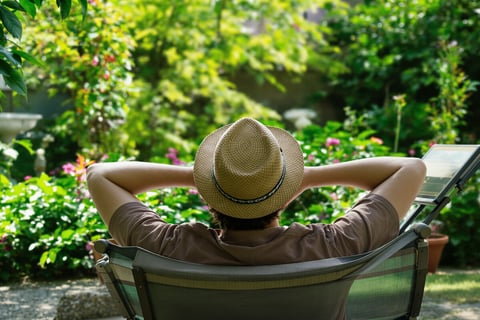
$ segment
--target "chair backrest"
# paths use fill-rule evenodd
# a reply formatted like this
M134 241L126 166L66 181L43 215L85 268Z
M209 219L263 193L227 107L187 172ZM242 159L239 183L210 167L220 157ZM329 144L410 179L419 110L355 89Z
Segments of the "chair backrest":
M106 255L97 264L97 269L112 295L122 307L124 316L130 319L213 319L221 317L228 319L341 319L345 317L352 319L413 319L419 314L426 274L428 251L425 239L431 230L426 224L417 224L379 249L360 255L289 264L265 266L223 266L203 265L173 260L136 247L120 247L103 240L95 242L95 249Z

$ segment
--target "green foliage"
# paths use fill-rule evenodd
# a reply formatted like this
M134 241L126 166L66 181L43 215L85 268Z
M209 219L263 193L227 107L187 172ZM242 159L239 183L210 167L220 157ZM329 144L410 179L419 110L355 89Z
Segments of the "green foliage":
M337 31L327 40L345 49L339 57L349 68L349 72L334 79L335 98L345 102L345 104L371 113L367 120L377 129L387 145L394 146L395 133L390 129L396 126L396 109L392 102L392 96L405 95L407 103L403 111L403 119L411 119L407 125L402 127L399 148L405 151L416 140L429 140L435 133L435 128L430 128L430 115L443 112L440 100L433 104L432 99L444 94L447 87L439 74L450 63L455 62L450 59L449 45L455 44L457 55L456 68L466 70L465 74L457 74L457 80L463 76L478 80L479 72L475 62L479 60L479 43L475 39L479 38L480 20L476 10L480 7L480 1L422 0L383 0L367 2L351 8L347 16L340 15L330 21L329 26ZM473 97L461 102L463 110L473 112L475 104ZM478 127L474 121L470 119L470 126L474 131ZM465 86L470 90L472 86Z
M277 79L277 74L286 73L299 80L310 65L324 74L333 74L342 69L341 64L330 58L330 52L337 49L326 45L323 35L332 31L326 27L304 19L302 12L324 5L339 10L343 9L341 1L322 1L304 0L248 2L240 1L160 1L154 2L117 0L108 2L92 1L84 18L73 10L69 19L61 23L50 23L56 19L47 11L28 30L27 46L32 53L42 57L42 63L49 68L35 68L29 72L30 86L47 85L51 93L65 93L72 98L73 108L59 118L56 135L72 136L82 150L93 158L112 152L128 155L136 155L138 149L140 159L153 160L161 157L171 146L191 153L196 147L196 138L203 136L215 128L240 116L249 115L259 119L280 119L277 113L250 98L236 88L232 80L238 73L246 73L259 84L268 83L283 91L284 87ZM251 25L258 28L251 31Z
M441 49L439 53L439 57L435 62L436 72L438 76L434 82L438 84L439 92L438 96L432 99L430 106L427 110L430 114L431 127L433 134L433 141L450 144L459 142L459 130L465 123L465 119L468 109L467 101L471 93L476 90L479 83L478 81L471 81L467 76L464 71L460 69L462 49L458 47L456 43L450 43L448 44L441 44Z
M70 98L68 102L72 107L59 117L54 132L56 136L70 138L82 149L82 153L92 158L99 158L105 154L114 153L128 154L134 151L127 143L128 138L122 129L128 111L127 98L133 91L131 70L132 66L131 53L134 43L124 26L125 22L119 10L111 2L91 1L88 12L84 15L73 9L69 19L62 22L55 18L54 14L46 10L38 15L38 22L30 24L28 29L28 37L25 41L30 51L41 58L42 63L49 68L35 67L27 71L34 76L29 77L29 83L32 87L47 88L52 96L58 93L66 94Z
M0 141L0 174L6 176L11 180L13 179L11 170L13 165L19 154L19 153L15 148L15 146L19 146L31 154L34 152L32 148L31 141L27 140L13 140L13 142L8 144L4 143L5 142Z
M34 278L51 278L68 275L79 275L91 273L93 266L93 261L90 256L92 251L87 245L92 240L99 238L105 238L107 234L106 229L95 208L85 192L84 177L85 162L80 161L75 165L65 165L63 174L59 177L50 177L44 174L39 177L29 178L25 181L15 184L8 180L6 176L0 174L0 192L2 196L2 204L0 210L0 281L8 281L27 275Z
M353 110L347 110L348 117L345 123L329 122L323 127L311 125L296 133L296 138L301 142L301 146L305 156L305 165L316 166L376 156L392 155L389 148L383 145L383 141L374 135L375 131L363 128L362 118L357 116ZM287 225L294 222L305 223L323 222L329 223L342 216L360 196L364 191L355 188L339 186L328 186L324 187L308 190L290 204L281 217L282 223Z
M163 220L169 223L177 223L196 222L203 223L207 225L212 225L212 221L211 216L204 202L200 198L196 189L178 188L171 188L151 191L140 195L139 198L153 209L159 212Z
M458 47L456 43L441 44L439 52L439 56L434 62L437 76L434 82L438 85L439 92L437 96L431 98L429 104L425 107L426 117L430 125L427 131L429 132L429 139L428 143L421 139L412 145L412 150L416 148L422 155L426 152L431 144L436 143L450 144L461 143L476 143L462 136L460 131L465 126L468 109L467 101L472 92L476 91L479 82L470 80L460 67L462 57L461 56L462 49ZM396 135L397 140L399 135Z
M326 54L330 48L325 45L323 34L332 31L302 18L303 11L327 5L327 1L296 0L282 1L188 1L168 1L148 2L136 0L133 6L131 1L119 3L125 5L125 20L129 22L137 45L133 54L135 61L137 79L135 85L143 94L130 102L131 109L129 115L128 132L138 138L136 142L142 159L155 159L155 155L164 154L168 147L175 147L188 153L196 148L198 137L202 137L220 124L225 124L241 116L249 115L258 119L279 119L278 114L250 98L236 88L233 79L238 73L249 74L252 82L260 84L268 83L281 90L285 89L276 76L280 73L287 73L293 78L300 78L315 60L316 69L328 73L336 72L332 66L339 65ZM330 1L330 6L340 7L340 1Z
M445 209L441 212L440 217L442 224L441 232L449 236L449 242L445 248L442 257L442 264L464 267L467 266L480 266L480 253L478 249L480 236L480 173L476 173L469 181L462 192L452 197L452 203Z
M32 63L37 63L37 60L20 46L20 42L23 32L23 28L21 20L23 13L31 18L35 18L38 10L44 1L22 0L13 0L11 1L4 1L0 3L0 73L4 78L6 84L14 91L22 95L27 95L27 87L25 83L22 70L24 59ZM56 2L60 12L61 18L64 19L70 14L71 4L71 0L60 0ZM87 7L87 0L79 0L84 15Z

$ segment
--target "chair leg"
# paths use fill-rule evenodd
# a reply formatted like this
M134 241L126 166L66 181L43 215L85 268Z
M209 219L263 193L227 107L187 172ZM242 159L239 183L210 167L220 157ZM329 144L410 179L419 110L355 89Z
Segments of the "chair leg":
M135 314L133 311L127 309L128 303L124 303L124 298L120 294L119 288L117 288L117 284L118 280L116 280L114 275L108 264L108 260L98 261L96 266L97 270L103 281L102 281L107 288L110 294L120 309L122 314L129 320L134 320Z
M418 241L417 248L418 249L417 254L418 256L416 272L414 281L415 285L413 292L413 295L411 299L411 309L410 319L415 319L419 316L423 299L425 283L427 274L428 258L428 246L427 241L423 239Z
M143 314L144 320L154 320L152 308L150 302L147 284L146 280L145 273L142 269L134 266L132 270L135 283L135 285L140 302Z

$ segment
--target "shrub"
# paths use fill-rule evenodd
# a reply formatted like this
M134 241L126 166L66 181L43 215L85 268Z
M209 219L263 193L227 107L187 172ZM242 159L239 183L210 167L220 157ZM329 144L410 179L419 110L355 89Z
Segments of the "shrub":
M391 145L394 138L392 128L396 121L396 111L392 102L392 96L405 94L408 104L403 111L405 119L410 119L409 124L402 129L402 149L406 151L411 143L419 139L430 139L435 133L436 127L431 126L430 116L437 112L442 112L442 100L431 101L444 94L448 94L449 86L458 86L456 82L445 83L444 80L453 81L463 78L478 79L479 70L478 66L479 42L474 40L479 37L478 0L466 1L437 0L425 1L399 0L380 0L378 1L366 1L349 9L348 16L340 15L328 21L331 28L335 30L327 41L343 48L340 59L350 71L336 78L331 93L339 103L362 109L372 115L368 120L385 140L386 144ZM480 97L477 92L463 100L454 102L473 115L466 119L470 131L478 135L478 126L474 116L478 112L474 106ZM451 60L451 54L446 47L454 43L458 54L455 68L466 70L464 75L452 75L448 78L448 73L441 74ZM450 100L456 100L455 96L450 93ZM443 124L433 123L437 126Z
M443 223L441 232L449 235L449 242L445 248L442 257L442 263L447 265L463 267L470 266L480 266L480 251L478 250L480 235L480 231L479 227L480 223L480 173L476 173L468 182L462 192L453 196L451 204L441 212L440 218Z
M357 117L356 113L347 108L346 112L349 118L343 123L331 121L322 127L315 125L308 126L294 135L300 141L305 157L305 165L315 166L377 156L383 156L391 154L390 149L383 145L383 141L379 138L374 136L375 132L371 130L364 130L362 117ZM282 224L289 224L293 222L308 223L320 222L329 223L342 216L345 212L364 191L355 188L338 186L327 186L306 191L289 205L282 216Z
M94 261L90 259L91 249L86 245L93 239L106 236L106 229L84 188L84 176L85 162L80 161L75 165L66 165L62 174L58 177L50 177L44 174L38 177L27 177L25 181L14 184L4 175L0 175L0 192L2 196L2 205L0 209L0 281L13 280L25 275L37 278L50 278L67 275L81 275L91 272Z

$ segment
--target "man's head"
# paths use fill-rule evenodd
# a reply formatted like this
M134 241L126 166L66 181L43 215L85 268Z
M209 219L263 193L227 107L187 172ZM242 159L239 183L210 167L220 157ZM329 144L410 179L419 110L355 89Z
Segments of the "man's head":
M227 216L239 219L255 219L263 217L279 210L295 195L302 180L304 167L303 154L297 141L286 131L278 128L268 127L251 118L243 118L233 123L218 129L206 137L200 145L195 159L194 170L194 179L199 192L212 209Z

